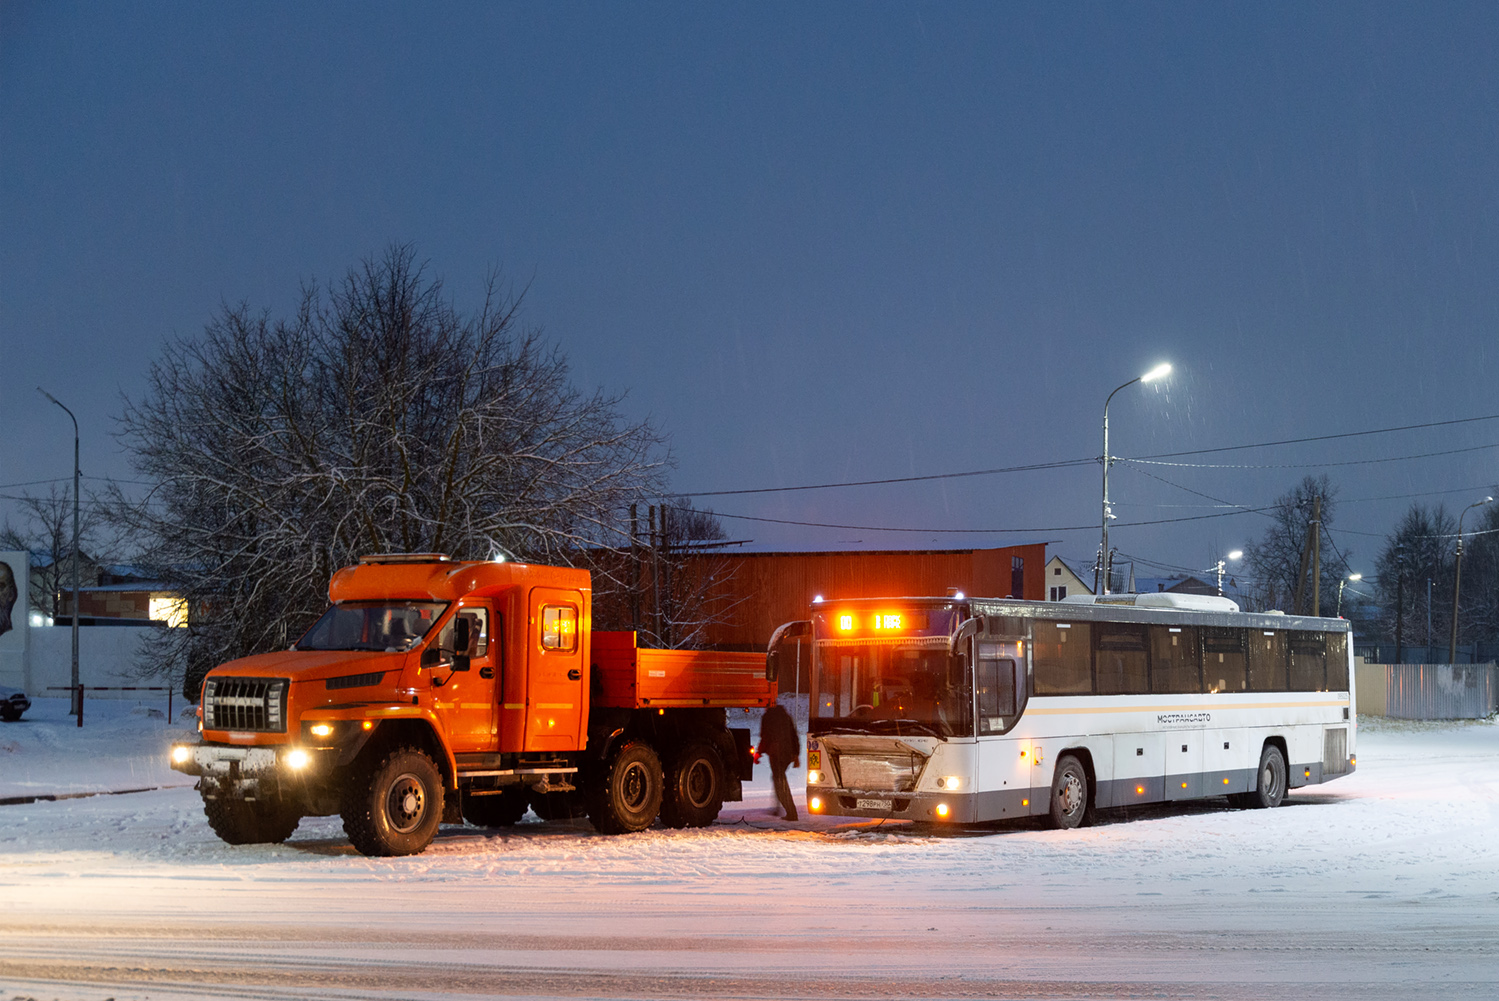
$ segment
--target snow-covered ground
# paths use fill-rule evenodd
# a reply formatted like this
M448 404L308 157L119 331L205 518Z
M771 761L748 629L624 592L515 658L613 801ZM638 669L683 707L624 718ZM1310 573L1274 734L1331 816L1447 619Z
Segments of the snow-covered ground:
M231 848L209 832L196 794L161 762L173 732L166 720L101 703L76 730L61 700L42 699L22 723L0 726L0 797L158 786L155 791L0 806L0 999L585 997L1358 997L1499 997L1499 728L1493 722L1420 724L1361 719L1356 775L1296 793L1277 811L1233 811L1220 802L1142 809L1072 833L1022 825L934 836L905 827L822 818L791 825L768 817L772 800L766 768L712 829L602 837L585 825L526 823L504 833L445 827L428 853L408 859L369 860L351 852L336 818L307 819L286 845Z

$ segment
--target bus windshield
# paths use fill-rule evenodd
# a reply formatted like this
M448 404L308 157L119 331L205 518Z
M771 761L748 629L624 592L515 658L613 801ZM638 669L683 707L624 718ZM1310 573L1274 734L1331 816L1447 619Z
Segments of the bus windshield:
M296 645L297 650L350 650L399 652L408 650L428 632L447 606L440 602L402 601L346 601L334 605L307 632Z
M812 683L808 733L852 732L950 737L972 736L972 686L964 661L950 661L946 636L927 636L896 640L820 639Z

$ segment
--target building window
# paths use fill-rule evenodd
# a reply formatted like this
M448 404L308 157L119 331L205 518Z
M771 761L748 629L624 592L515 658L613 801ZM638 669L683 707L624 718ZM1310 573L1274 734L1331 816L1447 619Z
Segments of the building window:
M1061 567L1053 567L1053 572L1054 576L1060 576L1062 572Z
M1012 565L1011 596L1015 598L1024 598L1024 557L1012 556Z
M1059 585L1050 587L1050 601L1059 601L1065 599L1067 595L1067 585Z

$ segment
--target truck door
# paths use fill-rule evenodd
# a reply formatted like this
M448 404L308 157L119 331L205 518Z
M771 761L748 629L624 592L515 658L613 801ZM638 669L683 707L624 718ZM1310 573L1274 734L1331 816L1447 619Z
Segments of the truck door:
M562 751L577 750L583 746L586 673L584 638L585 606L582 591L538 587L531 590L528 605L530 678L525 749L539 751L551 750Z
M465 604L447 623L437 639L439 650L453 652L454 657L469 656L469 671L448 670L446 666L435 668L434 676L440 678L445 671L448 677L436 693L454 752L494 751L496 742L496 723L495 708L499 659L502 648L497 636L491 635L492 623L496 622L487 605ZM469 641L465 649L455 649L456 625L460 619L467 620Z

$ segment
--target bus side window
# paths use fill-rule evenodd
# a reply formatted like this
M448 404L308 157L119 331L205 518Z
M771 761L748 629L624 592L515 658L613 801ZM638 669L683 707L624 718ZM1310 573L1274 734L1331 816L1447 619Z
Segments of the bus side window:
M1203 663L1204 691L1215 694L1239 692L1246 689L1247 683L1243 630L1231 628L1210 628L1203 629Z
M1272 630L1250 629L1248 633L1249 656L1248 661L1249 689L1255 691L1287 691L1287 664L1284 640L1284 634Z
M1088 622L1060 623L1038 620L1034 623L1032 654L1034 669L1033 694L1040 696L1050 695L1092 694L1091 651L1091 630Z
M1328 690L1336 692L1349 690L1347 643L1347 633L1327 633L1326 638L1326 655Z
M1096 662L1097 694L1146 694L1150 692L1148 672L1147 650L1143 626L1100 623L1098 627L1097 657Z
M1183 694L1198 693L1202 691L1196 627L1154 625L1149 627L1151 638L1151 679L1153 693Z
M1290 654L1290 689L1294 691L1327 691L1326 650L1325 634L1320 633L1306 633L1298 632L1290 634L1289 650Z

